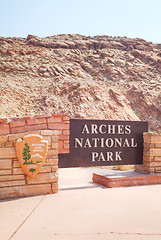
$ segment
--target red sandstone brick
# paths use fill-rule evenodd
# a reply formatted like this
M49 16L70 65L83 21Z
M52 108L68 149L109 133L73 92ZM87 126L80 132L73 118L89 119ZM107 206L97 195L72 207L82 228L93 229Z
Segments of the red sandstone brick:
M143 136L145 136L149 135L149 132L145 132L144 131Z
M31 119L27 120L27 125L35 125L42 124L46 124L46 119L45 118L41 118L39 119Z
M25 183L25 180L19 180L15 181L6 181L0 182L0 187L4 187L17 186L25 185L26 181Z
M68 130L69 128L69 124L55 123L49 123L48 126L49 129L55 129L58 130L56 129L61 130Z
M42 118L51 118L52 116L52 114L43 114L41 115L37 115L33 117L37 119Z
M10 159L0 159L0 169L11 169L12 167L12 160Z
M12 128L25 126L26 125L26 121L24 120L20 121L16 121L10 122L10 127Z
M144 148L143 155L144 159L146 157L150 157L150 152L149 148Z
M48 118L48 123L62 123L62 117L60 116L61 117L56 117Z
M46 183L50 183L57 182L58 180L58 178L57 173L53 172L49 173L43 173L39 174L34 178L33 179L28 177L27 178L27 183L29 184L33 184Z
M70 118L68 116L64 116L63 119L65 121L69 121Z
M65 153L69 153L69 149L59 149L58 152L60 154Z
M26 120L33 118L32 116L25 116L25 117L11 118L11 121L16 121L21 120L19 121Z
M155 173L155 167L150 167L144 166L145 172L151 173Z
M52 157L57 156L58 152L58 149L49 149L48 152L47 157Z
M155 161L155 157L144 157L143 159L143 163L144 161L148 162L152 162Z
M20 168L21 167L19 163L19 161L15 160L14 160L13 164L13 168Z
M144 138L144 143L153 143L151 144L161 143L161 137L158 133L157 135L145 135Z
M69 144L64 144L64 149L69 149Z
M58 142L54 142L56 143L52 143L52 149L57 149L58 147Z
M153 156L156 157L154 156L159 157L161 156L161 149L157 148L155 149L150 149L149 154L151 155L149 156Z
M70 117L64 116L63 118L63 122L69 122L70 119L68 118Z
M6 135L10 133L10 131L9 124L0 124L0 135Z
M58 136L59 134L59 130L42 130L41 133L42 136Z
M58 149L63 149L63 143L64 142L60 141L58 143Z
M0 170L0 175L7 175L12 173L12 170L8 170L4 169L6 170Z
M161 167L161 166L160 162L155 161L157 162L148 162L144 161L144 166L149 167Z
M52 114L52 117L62 117L67 116L67 114Z
M52 136L52 142L58 142L58 136Z
M6 147L6 144L4 143L0 143L0 149L2 147Z
M8 138L8 136L0 136L0 143L4 143L7 142Z
M63 124L68 124L69 126L70 122L68 121L63 121Z
M57 193L58 191L58 183L52 183L52 193Z
M4 176L0 176L0 181L9 181L20 180L24 180L25 179L25 175L2 175Z
M54 165L58 165L58 157L57 156L55 157L53 156L52 158L48 158L46 159L46 163L44 164L49 165L51 166L52 165L56 166Z
M37 184L35 185L31 185L19 186L9 187L5 187L1 189L1 194L0 198L2 199L5 198L22 197L27 196L40 195L50 193L52 192L51 185L52 184Z
M43 136L43 139L48 141L48 146L52 147L51 146L51 136Z
M26 134L25 131L24 133L14 134L10 134L9 137L9 141L13 142L19 138L23 138ZM38 134L38 135L42 133L40 132L42 131L38 130L33 131L35 130L29 132L31 133L28 134Z
M62 129L63 130L69 130L70 129L70 125L67 123L63 123L62 126L63 124Z
M161 148L161 143L157 143L156 145L155 143L155 148Z
M60 140L69 140L69 136L67 135L59 135L58 138Z
M8 142L4 145L7 147L12 147L13 145L13 143L12 142Z
M70 133L70 131L68 130L63 130L63 135L69 135Z
M56 136L62 135L62 130L52 130L56 133L52 135L58 135ZM50 130L51 132L51 129L47 129Z
M63 134L63 130L57 130L59 131L59 135L62 135Z
M149 143L144 143L144 149L147 148L154 148L155 146L155 144Z
M20 175L25 173L23 172L22 168L13 168L13 174L17 175L21 174Z
M155 168L156 172L159 173L161 172L161 166L159 166Z
M4 119L0 119L0 123L8 123L9 121L10 120L6 118Z
M42 169L41 167L40 173L45 173L53 171L51 170L51 166L42 166Z
M113 179L108 179L107 177L103 177L99 175L95 174L93 174L93 181L104 185L108 187L112 187L129 186L143 185L154 184L160 184L161 182L161 176L152 176L138 177L130 178L123 180L125 179L120 179L116 180L115 178Z
M58 165L54 165L53 167L52 165L52 172L54 172L58 171Z
M39 124L41 125L37 125L29 126L19 127L11 129L11 132L12 134L26 132L36 130L40 130L47 129L47 124Z

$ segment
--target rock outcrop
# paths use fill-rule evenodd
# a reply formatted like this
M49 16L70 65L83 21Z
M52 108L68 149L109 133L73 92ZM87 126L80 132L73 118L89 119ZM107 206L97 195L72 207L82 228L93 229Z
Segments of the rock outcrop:
M80 35L71 34L67 35L63 34L44 38L40 38L32 35L28 35L27 39L17 38L8 38L0 37L0 118L7 117L15 117L47 113L67 113L70 117L75 118L110 119L133 120L139 120L148 121L151 130L157 130L161 123L161 44L154 44L141 39L133 39L105 36L88 37Z

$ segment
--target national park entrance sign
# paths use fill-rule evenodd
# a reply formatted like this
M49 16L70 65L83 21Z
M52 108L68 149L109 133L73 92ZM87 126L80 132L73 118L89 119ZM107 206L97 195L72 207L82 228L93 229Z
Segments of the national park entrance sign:
M122 165L131 165L135 164L135 171L115 171L107 169L102 169L94 168L97 172L93 173L93 181L104 185L108 187L131 186L138 185L161 184L161 132L148 132L148 123L139 121L123 121L101 120L77 119L70 119L65 115L45 115L41 116L27 117L20 119L7 119L0 121L0 173L1 177L0 184L0 199L46 194L58 192L58 168L69 167L84 167L99 166Z
M148 132L148 123L139 121L123 121L101 120L72 119L70 121L70 154L60 155L59 167L76 167L99 166L122 165L143 164L143 132Z

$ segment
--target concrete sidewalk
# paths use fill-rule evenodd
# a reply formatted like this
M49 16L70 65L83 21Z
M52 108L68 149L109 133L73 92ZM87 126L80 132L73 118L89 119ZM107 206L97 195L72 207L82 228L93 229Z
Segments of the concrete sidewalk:
M59 190L58 194L32 197L18 199L6 200L0 202L0 240L75 240L136 240L161 240L161 185L114 188L107 188L92 182L92 172L96 172L95 168L74 168L72 169L59 169Z

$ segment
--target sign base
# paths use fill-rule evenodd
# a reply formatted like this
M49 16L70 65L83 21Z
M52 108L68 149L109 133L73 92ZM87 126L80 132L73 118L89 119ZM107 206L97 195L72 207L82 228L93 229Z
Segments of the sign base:
M122 172L118 171L114 171L106 170L106 174L105 171L101 173L93 173L93 179L92 177L93 182L98 183L110 188L114 187L118 187L133 186L146 185L161 184L161 174L154 174L142 173L134 171L124 171Z

